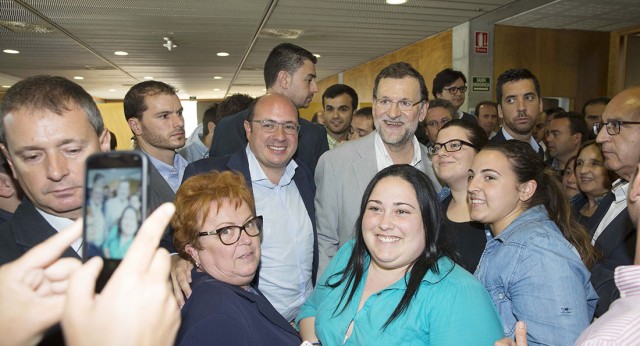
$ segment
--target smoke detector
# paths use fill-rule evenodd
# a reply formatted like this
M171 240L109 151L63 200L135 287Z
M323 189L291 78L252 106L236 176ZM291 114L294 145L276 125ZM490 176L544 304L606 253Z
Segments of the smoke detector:
M164 37L164 39L165 43L162 46L166 48L170 51L174 48L178 47L177 46L172 40L170 37Z

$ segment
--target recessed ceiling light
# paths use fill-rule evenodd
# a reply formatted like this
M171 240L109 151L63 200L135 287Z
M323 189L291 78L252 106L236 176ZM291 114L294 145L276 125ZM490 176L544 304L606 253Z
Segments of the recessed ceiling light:
M386 0L387 5L388 4L395 5L402 4L406 3L407 0Z
M10 54L19 54L19 51L18 50L6 49L2 51L5 53Z
M73 79L78 80L82 80L85 78L81 76L74 76Z
M214 88L213 91L217 91L216 92L221 90L218 88Z
M217 80L223 79L223 77L219 76L214 76L213 78Z
M266 92L267 90L268 89L264 88L261 90Z
M217 56L224 57L229 56L229 53L225 52L219 52L218 51Z
M317 57L315 58L319 58L322 56L319 54L313 54L313 56Z
M2 85L2 88L9 88L12 86L8 85Z
M155 78L152 76L147 76L143 77L145 80L152 80Z
M114 52L114 54L120 56L124 56L128 55L128 52L122 51L118 51Z
M109 89L110 92L114 92L117 90L115 89Z

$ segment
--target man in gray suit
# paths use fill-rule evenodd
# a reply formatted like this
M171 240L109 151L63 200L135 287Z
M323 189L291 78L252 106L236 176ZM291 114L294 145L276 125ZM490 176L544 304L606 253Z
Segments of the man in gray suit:
M176 154L176 150L184 146L185 140L184 119L182 114L183 108L174 87L165 83L157 81L146 81L134 85L126 94L124 100L124 112L129 126L135 137L138 148L146 154L149 159L149 172L150 176L148 210L152 211L165 202L169 202L175 200L175 194L182 180L184 171L188 163L182 156Z
M318 274L322 273L339 247L354 236L355 225L363 193L369 182L378 171L393 164L409 164L426 173L438 191L441 187L434 174L426 147L418 143L414 135L419 122L425 118L428 107L428 91L422 75L407 63L399 62L385 67L376 77L373 93L373 115L376 130L365 137L345 144L323 154L318 163L315 173L315 179L317 187L315 202L320 260Z

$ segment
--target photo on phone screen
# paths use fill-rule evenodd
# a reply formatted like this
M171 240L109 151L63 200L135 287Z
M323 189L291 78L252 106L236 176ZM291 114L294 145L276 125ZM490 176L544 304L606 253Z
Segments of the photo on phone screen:
M87 159L86 184L84 212L83 257L86 261L95 255L104 258L104 266L99 278L97 286L98 292L102 288L119 263L124 257L146 215L146 186L148 179L146 179L146 159L142 154L135 152L112 152L93 155Z

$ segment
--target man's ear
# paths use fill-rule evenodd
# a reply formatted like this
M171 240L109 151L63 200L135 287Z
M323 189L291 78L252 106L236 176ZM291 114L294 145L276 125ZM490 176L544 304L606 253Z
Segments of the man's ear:
M6 198L10 198L16 194L16 191L12 180L10 176L4 173L0 172L0 197Z
M537 188L537 184L535 180L531 180L524 183L520 184L520 201L525 202L532 198Z
M429 101L427 100L426 99L423 105L422 105L419 111L419 116L418 118L419 122L423 122L426 117L429 106Z
M129 126L134 136L140 136L142 133L140 121L138 118L132 117L127 120Z
M635 202L639 201L640 199L640 174L638 170L640 170L640 163L636 166L636 171L629 185L628 197L630 201Z
M499 119L503 119L503 114L502 109L500 104L499 103L497 108L498 110L498 115Z
M286 71L279 71L277 77L277 83L281 90L286 91L291 86L292 82L292 75L290 74Z
M2 152L2 154L5 158L7 162L11 169L13 178L17 180L18 180L12 159L8 150L5 144L0 144L0 149Z
M248 141L251 133L251 127L250 123L246 120L244 122L244 127L246 136Z
M103 152L111 151L110 146L111 134L107 128L104 128L102 133L99 137L100 150Z

